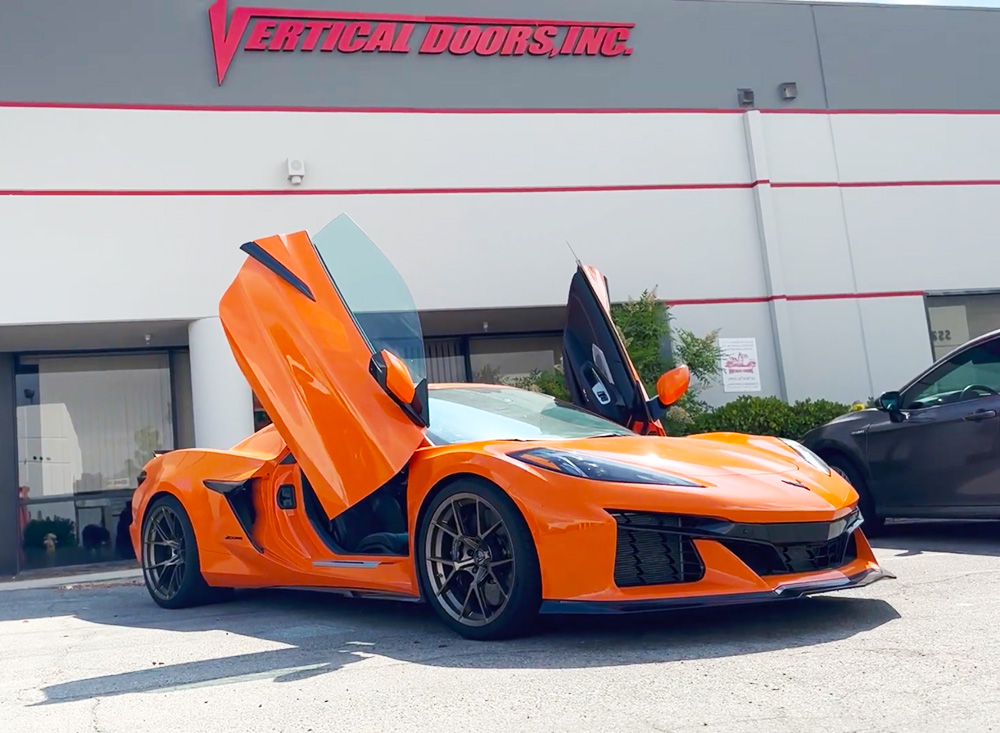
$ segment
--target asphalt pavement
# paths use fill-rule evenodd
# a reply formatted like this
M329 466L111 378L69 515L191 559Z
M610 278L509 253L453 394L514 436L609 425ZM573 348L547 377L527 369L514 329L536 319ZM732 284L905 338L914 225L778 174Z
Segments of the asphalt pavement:
M350 600L319 593L279 592L241 594L230 603L181 611L161 610L134 580L0 592L0 730L10 733L64 733L388 731L713 731L820 732L833 731L966 732L1000 730L1000 523L916 523L896 526L874 543L881 562L899 577L861 589L792 602L635 618L563 618L545 620L534 637L504 643L474 643L452 635L424 608L410 604Z

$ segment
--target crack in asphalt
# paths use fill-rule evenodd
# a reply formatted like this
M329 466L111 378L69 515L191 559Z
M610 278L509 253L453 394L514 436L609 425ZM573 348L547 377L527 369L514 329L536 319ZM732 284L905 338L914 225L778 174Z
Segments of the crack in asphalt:
M93 706L91 710L91 714L92 728L95 733L101 733L98 721L98 710L101 700L98 696L93 699Z

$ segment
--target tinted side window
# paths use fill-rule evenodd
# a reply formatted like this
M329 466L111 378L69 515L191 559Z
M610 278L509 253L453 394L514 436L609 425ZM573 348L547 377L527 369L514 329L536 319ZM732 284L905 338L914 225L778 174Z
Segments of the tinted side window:
M1000 339L994 339L953 357L910 389L904 402L908 409L916 409L982 397L990 390L1000 393ZM977 387L988 389L971 389Z

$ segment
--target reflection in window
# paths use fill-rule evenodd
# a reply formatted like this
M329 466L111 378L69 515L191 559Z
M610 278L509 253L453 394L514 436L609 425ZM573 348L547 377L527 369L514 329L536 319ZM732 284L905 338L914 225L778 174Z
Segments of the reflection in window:
M429 381L433 383L451 383L468 381L467 369L461 340L456 338L438 338L425 341L425 352L427 363Z
M129 556L129 547L121 543L118 520L136 485L137 475L156 450L174 448L169 364L167 354L22 358L16 375L18 464L23 568L96 562Z
M493 383L510 382L530 375L534 372L543 372L551 369L561 363L561 336L533 336L531 337L504 337L471 339L470 344L470 353L473 381L483 383Z
M927 308L931 339L935 360L940 359L969 340L1000 328L1000 292L999 293L977 294L938 296L927 296Z

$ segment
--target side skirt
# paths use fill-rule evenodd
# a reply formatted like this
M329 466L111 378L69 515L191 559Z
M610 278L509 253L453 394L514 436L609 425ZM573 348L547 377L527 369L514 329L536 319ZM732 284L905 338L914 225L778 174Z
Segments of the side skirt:
M358 599L382 600L404 602L423 603L424 599L418 596L412 596L378 591L344 588L333 588L318 586L276 586L274 589L323 593Z

